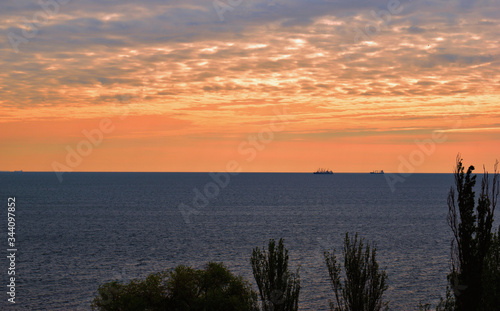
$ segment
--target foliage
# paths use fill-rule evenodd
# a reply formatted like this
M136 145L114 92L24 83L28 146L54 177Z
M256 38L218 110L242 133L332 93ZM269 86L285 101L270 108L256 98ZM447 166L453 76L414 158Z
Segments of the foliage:
M256 281L262 301L262 307L264 311L289 311L298 310L298 301L300 289L300 285L299 268L295 273L291 273L288 268L288 259L289 261L288 251L284 246L283 239L280 239L277 248L274 239L270 239L268 246L268 252L263 246L262 250L257 247L253 251L251 258L251 263L254 277Z
M456 308L456 303L454 295L452 294L452 290L450 285L448 283L446 290L446 298L441 297L439 302L436 308L436 311L454 311ZM451 274L450 274L448 277L449 283L451 278L452 280Z
M258 310L257 295L251 288L248 282L240 276L235 276L221 263L208 263L204 270L198 270L185 266L179 266L172 270L151 274L144 280L133 280L127 284L114 281L99 286L98 293L92 304L92 310L118 311L151 310L185 310L195 311L214 310L235 311Z
M422 304L422 302L420 302L418 308L419 311L430 311L431 309L431 304L427 303L426 304Z
M343 283L341 281L341 266L336 257L335 252L325 252L324 255L335 297L335 300L330 302L331 309L337 311L356 311L361 310L368 311L388 309L388 303L382 299L383 293L389 288L386 284L387 276L384 270L380 271L379 266L376 260L376 248L369 245L364 246L364 238L358 239L357 232L354 239L349 238L349 234L346 233L343 250L345 274L345 279Z
M484 292L483 295L482 306L483 310L500 310L500 226L497 231L493 236L491 241L491 245L487 256L485 260L485 265L483 271L483 280L484 284L483 288Z
M476 207L474 187L476 182L476 176L472 174L475 166L470 166L466 173L459 154L456 162L455 177L456 191L451 187L448 197L448 222L453 232L454 237L452 245L452 270L448 278L453 292L456 304L456 310L463 310L472 311L482 309L481 302L493 298L484 296L489 291L485 291L484 280L486 259L489 253L492 240L492 225L499 189L499 184L497 168L498 160L495 166L495 172L490 192L490 180L487 172L485 172L481 187L481 192Z
M156 273L148 276L144 281L138 280L132 280L129 284L125 284L115 281L110 282L99 286L98 291L98 295L94 300L92 304L92 310L145 310L149 308L159 311L164 303L164 288L162 284L166 273Z

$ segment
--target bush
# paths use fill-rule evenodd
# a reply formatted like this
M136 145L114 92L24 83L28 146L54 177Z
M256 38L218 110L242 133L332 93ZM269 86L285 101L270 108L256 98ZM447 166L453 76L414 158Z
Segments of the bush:
M123 284L115 281L101 285L98 290L98 295L94 300L92 304L92 310L145 310L149 309L154 310L160 310L164 304L164 293L165 289L162 284L166 273L156 273L148 276L145 281L133 280L127 284Z
M114 281L99 286L98 293L91 306L93 310L112 311L157 310L200 311L211 310L234 311L251 311L258 310L257 295L251 288L249 283L240 276L235 276L221 263L208 263L204 270L198 270L185 266L179 266L172 270L151 274L144 280L133 280L127 284Z

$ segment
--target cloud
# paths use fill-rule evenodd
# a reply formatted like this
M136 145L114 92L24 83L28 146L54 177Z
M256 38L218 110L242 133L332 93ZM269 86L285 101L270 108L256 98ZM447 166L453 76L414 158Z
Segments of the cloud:
M141 2L112 0L104 1L81 0L62 5L46 21L36 24L37 34L21 42L17 53L13 50L8 35L14 34L23 38L28 26L23 23L44 10L32 0L6 4L0 14L1 94L0 107L45 111L45 107L73 108L115 105L121 96L128 96L135 104L133 113L160 113L173 114L183 109L190 109L187 118L205 119L196 110L219 114L221 102L238 102L250 98L264 102L269 99L285 98L304 119L324 112L315 109L320 106L354 105L365 115L373 115L385 105L392 107L396 113L405 114L407 107L397 105L411 97L418 106L430 101L435 104L425 109L440 114L442 102L434 99L451 97L447 102L474 100L485 94L497 94L499 89L499 27L500 13L495 9L499 1L401 1L395 14L389 12L390 1L352 1L304 0L245 1L224 12L224 22L220 21L211 1L169 1L149 0ZM235 104L232 113L224 112L225 117L240 115L248 118L254 106L245 110ZM378 105L355 105L368 99L382 103Z

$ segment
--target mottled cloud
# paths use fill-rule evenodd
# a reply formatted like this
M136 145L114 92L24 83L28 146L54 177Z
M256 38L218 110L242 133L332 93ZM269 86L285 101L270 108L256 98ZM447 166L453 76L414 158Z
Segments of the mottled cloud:
M446 127L445 118L450 115L461 116L467 128L489 131L497 128L500 84L500 1L441 0L437 1L413 0L342 1L338 0L200 1L145 0L141 2L117 0L44 0L38 1L20 0L2 4L0 23L0 122L11 122L22 119L95 117L104 114L120 114L120 106L125 106L135 115L163 115L187 122L203 136L209 126L211 135L228 131L250 132L273 115L272 106L283 105L289 107L294 119L288 134L309 132L312 137L347 130L357 133L398 132L407 134L406 127L424 131ZM213 125L216 118L220 127Z

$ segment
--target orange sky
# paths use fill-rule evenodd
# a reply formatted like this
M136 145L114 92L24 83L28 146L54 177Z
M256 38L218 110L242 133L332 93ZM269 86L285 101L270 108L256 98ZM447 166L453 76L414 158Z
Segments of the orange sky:
M451 172L458 152L462 153L466 163L490 167L500 157L499 60L500 15L495 5L440 0L431 5L416 1L389 8L388 1L353 1L348 5L340 1L247 1L219 14L211 1L151 1L139 4L132 1L74 2L59 6L57 11L44 11L26 1L17 2L0 13L0 170L51 171L224 171L229 161L237 161L244 172L309 172L323 166L337 172L365 172L380 168L390 172ZM36 25L37 33L22 21L39 12L49 17Z

